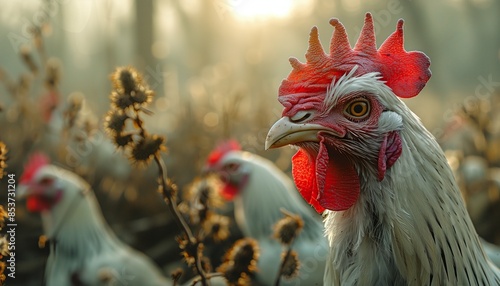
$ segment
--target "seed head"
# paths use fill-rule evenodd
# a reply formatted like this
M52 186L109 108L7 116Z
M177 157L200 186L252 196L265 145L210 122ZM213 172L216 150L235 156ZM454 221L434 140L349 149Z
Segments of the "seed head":
M1 236L0 239L0 256L4 257L9 255L8 243L7 238L6 236Z
M253 239L249 238L244 238L235 242L232 248L226 253L224 261L218 268L217 271L222 273L224 277L229 283L231 285L249 285L249 275L250 275L257 271L257 262L259 255L259 250L257 242Z
M132 106L134 102L133 103L132 98L129 93L125 93L118 91L112 91L110 96L112 104L112 107L117 109L124 110L125 110Z
M0 262L0 285L3 285L6 279L6 275L4 273L6 265L5 262L1 261Z
M171 276L173 281L174 281L174 285L176 281L178 281L183 274L184 272L182 268L177 268L171 272Z
M159 182L157 192L170 199L176 197L178 189L176 184L174 184L168 177L166 181L166 187L167 187L166 191L163 187L163 184L160 183Z
M188 201L206 206L210 208L222 208L225 204L218 194L218 191L221 186L220 180L215 176L206 176L206 177L194 179L187 189L185 193L185 200Z
M154 93L153 91L141 86L138 90L134 91L131 92L131 98L133 102L140 105L147 104L151 103Z
M105 126L106 130L112 134L117 134L121 133L124 129L126 120L129 118L127 114L121 110L113 109L109 111L108 112L105 118Z
M302 219L297 215L285 212L285 217L281 219L275 224L273 228L274 232L273 233L273 237L280 241L283 245L290 245L294 239L299 233L302 229L304 224Z
M138 72L134 68L129 66L130 67L119 67L112 73L111 78L112 83L115 90L119 90L125 93L129 94L133 91L136 90L137 86L142 84L142 78Z
M4 227L5 223L5 219L8 217L8 213L7 212L1 204L0 207L0 230Z
M300 266L300 262L298 258L298 255L296 251L293 250L287 255L285 251L282 255L282 260L287 259L283 262L282 266L281 275L286 279L292 279L298 276Z
M130 160L134 163L141 163L148 164L151 159L155 156L159 154L159 152L166 149L163 144L165 140L165 138L161 136L157 135L147 135L143 138L141 138L139 142L138 142L132 147Z
M6 162L7 160L7 149L5 143L4 143L0 141L0 179L2 179L6 168L7 166ZM3 208L2 209L3 211Z
M74 126L77 119L79 113L83 106L84 99L84 95L81 93L76 92L71 94L70 94L68 98L68 104L65 111L63 113L64 117L67 122L67 126L70 128Z
M134 104L136 108L138 108L150 103L154 94L143 80L141 74L131 67L122 67L116 69L111 78L114 88L111 97L113 103L117 108L126 109Z
M177 237L177 241L181 250L181 254L188 265L189 266L193 266L195 262L195 258L197 254L198 251L202 251L203 247L203 244L199 244L197 248L197 245L193 243L188 242L190 241L189 240L183 237L184 238Z
M241 272L253 272L258 268L256 267L259 254L258 244L255 240L251 239L239 239L235 244L229 256L229 260L232 260L236 266L244 266L249 269Z
M23 46L22 46L20 50L20 54L24 64L28 67L31 72L36 75L38 72L38 68L34 61L29 47L25 45Z
M206 220L204 221L202 225L205 232L212 237L215 242L219 242L224 240L228 238L230 233L229 230L229 225L230 219L226 216L224 216L212 213L208 213L210 214Z
M188 212L190 216L192 224L203 224L207 220L210 215L210 209L214 207L219 207L223 206L223 201L216 195L217 189L216 182L215 178L211 177L205 177L201 178L195 178L184 193L185 201L188 207ZM223 233L220 234L224 237Z
M61 66L60 61L56 58L49 58L51 59L47 60L46 67L46 72L45 85L50 89L54 89L59 84L61 76Z
M130 145L133 141L133 139L132 134L128 133L118 133L113 136L113 140L117 147L120 148L124 148Z

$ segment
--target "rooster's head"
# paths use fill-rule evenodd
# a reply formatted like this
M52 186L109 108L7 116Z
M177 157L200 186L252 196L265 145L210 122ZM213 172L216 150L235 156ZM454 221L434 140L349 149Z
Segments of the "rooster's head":
M305 56L307 61L303 64L294 58L289 59L293 69L280 86L278 99L284 107L282 118L273 125L266 140L266 149L292 144L298 146L299 150L293 158L293 174L294 180L302 196L320 212L326 209L337 211L348 209L355 204L359 197L363 182L360 178L372 178L379 181L384 180L387 171L398 159L402 151L402 144L399 132L403 127L402 104L399 98L408 98L417 95L431 76L429 68L430 62L427 56L420 52L406 52L403 47L403 21L399 20L396 31L377 50L375 40L372 16L368 13L360 36L354 48L350 46L344 26L336 19L330 20L330 24L335 27L328 54L322 49L316 26L311 30L308 49Z
M231 140L220 143L209 155L203 171L216 174L223 183L223 188L221 188L220 193L222 197L228 200L233 200L238 195L240 191L244 189L249 180L250 172L245 154L248 153L242 152L239 143L233 140Z
M18 189L19 195L27 200L27 209L32 212L53 212L66 202L70 201L75 197L82 193L82 186L87 186L87 183L72 173L50 164L48 157L40 153L35 153L30 158L25 168L20 180L20 184Z

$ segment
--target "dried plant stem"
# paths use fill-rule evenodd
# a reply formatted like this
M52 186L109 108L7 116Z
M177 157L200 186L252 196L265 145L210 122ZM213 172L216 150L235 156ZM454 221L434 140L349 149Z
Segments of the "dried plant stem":
M190 245L195 245L197 249L197 253L194 258L195 260L195 266L203 286L209 286L205 271L202 266L202 250L200 242L194 235L192 231L182 215L180 213L177 206L176 199L172 194L176 193L172 184L168 181L167 170L163 160L159 154L155 154L154 159L159 171L159 178L162 189L163 198L174 218L186 236ZM146 138L146 132L139 114L140 109L134 109L135 116L134 121L140 131L140 135L142 138Z
M197 271L201 282L203 286L207 286L208 282L206 274L203 269L201 260L202 252L200 247L201 245L193 234L189 226L180 213L177 207L176 199L169 194L176 193L172 186L167 179L167 170L162 158L158 155L155 155L154 159L159 169L159 173L160 183L162 187L162 194L164 199L166 203L173 215L175 220L182 229L189 241L189 243L197 246L197 253L195 257L195 267Z
M191 230L189 226L180 213L176 206L175 199L168 194L170 194L175 192L171 184L167 182L166 175L166 168L162 158L158 156L155 156L154 159L159 169L160 184L161 184L163 190L162 194L169 208L174 215L174 217L181 228L188 238L191 243L195 243L196 239Z
M286 253L281 262L277 277L276 278L274 285L275 286L279 286L282 275L283 270L286 262L289 258L292 252L292 247L293 241L288 245Z
M139 135L144 138L145 136L146 138L146 131L144 127L143 126L142 122L143 122L140 117L139 112L141 110L137 109L134 109L134 112L135 116L134 121L138 128L140 132ZM166 168L162 168L165 170L166 170ZM165 173L165 178L166 176L166 171Z

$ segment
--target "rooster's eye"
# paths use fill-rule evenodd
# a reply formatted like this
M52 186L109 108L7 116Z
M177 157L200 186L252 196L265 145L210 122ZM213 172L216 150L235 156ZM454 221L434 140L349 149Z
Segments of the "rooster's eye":
M294 123L299 123L304 121L311 117L312 113L311 111L300 111L295 114L295 115L290 118L290 121Z
M359 99L350 103L347 107L345 111L347 114L358 119L359 119L363 118L369 114L370 108L369 102L365 99Z
M53 178L45 177L43 178L39 181L40 186L41 185L42 185L46 186L52 184L54 180Z
M238 170L239 169L239 165L235 163L230 163L225 166L225 170L228 172L234 172Z

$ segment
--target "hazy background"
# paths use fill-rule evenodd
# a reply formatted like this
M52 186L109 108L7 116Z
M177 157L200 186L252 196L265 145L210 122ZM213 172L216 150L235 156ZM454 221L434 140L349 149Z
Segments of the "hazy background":
M179 260L173 236L178 232L168 218L166 209L154 190L156 169L149 168L134 171L120 153L116 153L102 131L102 121L109 105L110 75L117 66L132 65L142 72L157 95L150 109L155 113L146 122L150 130L167 136L168 153L164 155L169 167L169 174L182 188L196 176L207 154L218 141L230 137L238 139L245 149L273 159L282 170L288 170L293 149L263 151L267 130L279 116L282 108L276 99L280 82L291 70L287 57L294 56L303 61L310 29L314 25L318 26L323 46L328 47L333 28L327 23L330 18L337 16L346 27L352 46L357 38L366 12L371 11L374 17L378 46L393 31L399 18L405 19L405 49L424 51L431 59L432 77L420 95L405 101L430 130L439 137L460 106L476 98L489 98L500 85L500 0L392 0L388 1L334 0L120 0L34 0L16 1L0 0L0 67L10 79L17 82L21 76L28 74L31 82L28 98L35 103L46 92L40 74L32 76L20 56L21 46L28 46L40 71L42 61L35 51L30 26L42 27L45 55L59 59L61 67L60 102L51 121L44 124L43 134L29 135L36 131L28 128L33 118L18 116L14 108L17 100L0 86L0 103L5 109L0 115L0 137L10 149L9 173L21 174L28 152L38 149L57 155L59 164L81 173L93 185L107 219L122 239L145 252L166 268L173 261ZM17 218L24 223L18 230L18 274L23 276L10 285L38 285L47 251L38 249L37 238L42 232L38 216L27 214L19 201ZM58 143L62 112L67 105L66 99L77 93L83 94L85 98L85 114L93 125L94 135L85 147ZM148 226L133 228L131 222L141 218L150 218ZM68 153L77 158L76 163L68 159ZM0 193L7 189L2 183Z

